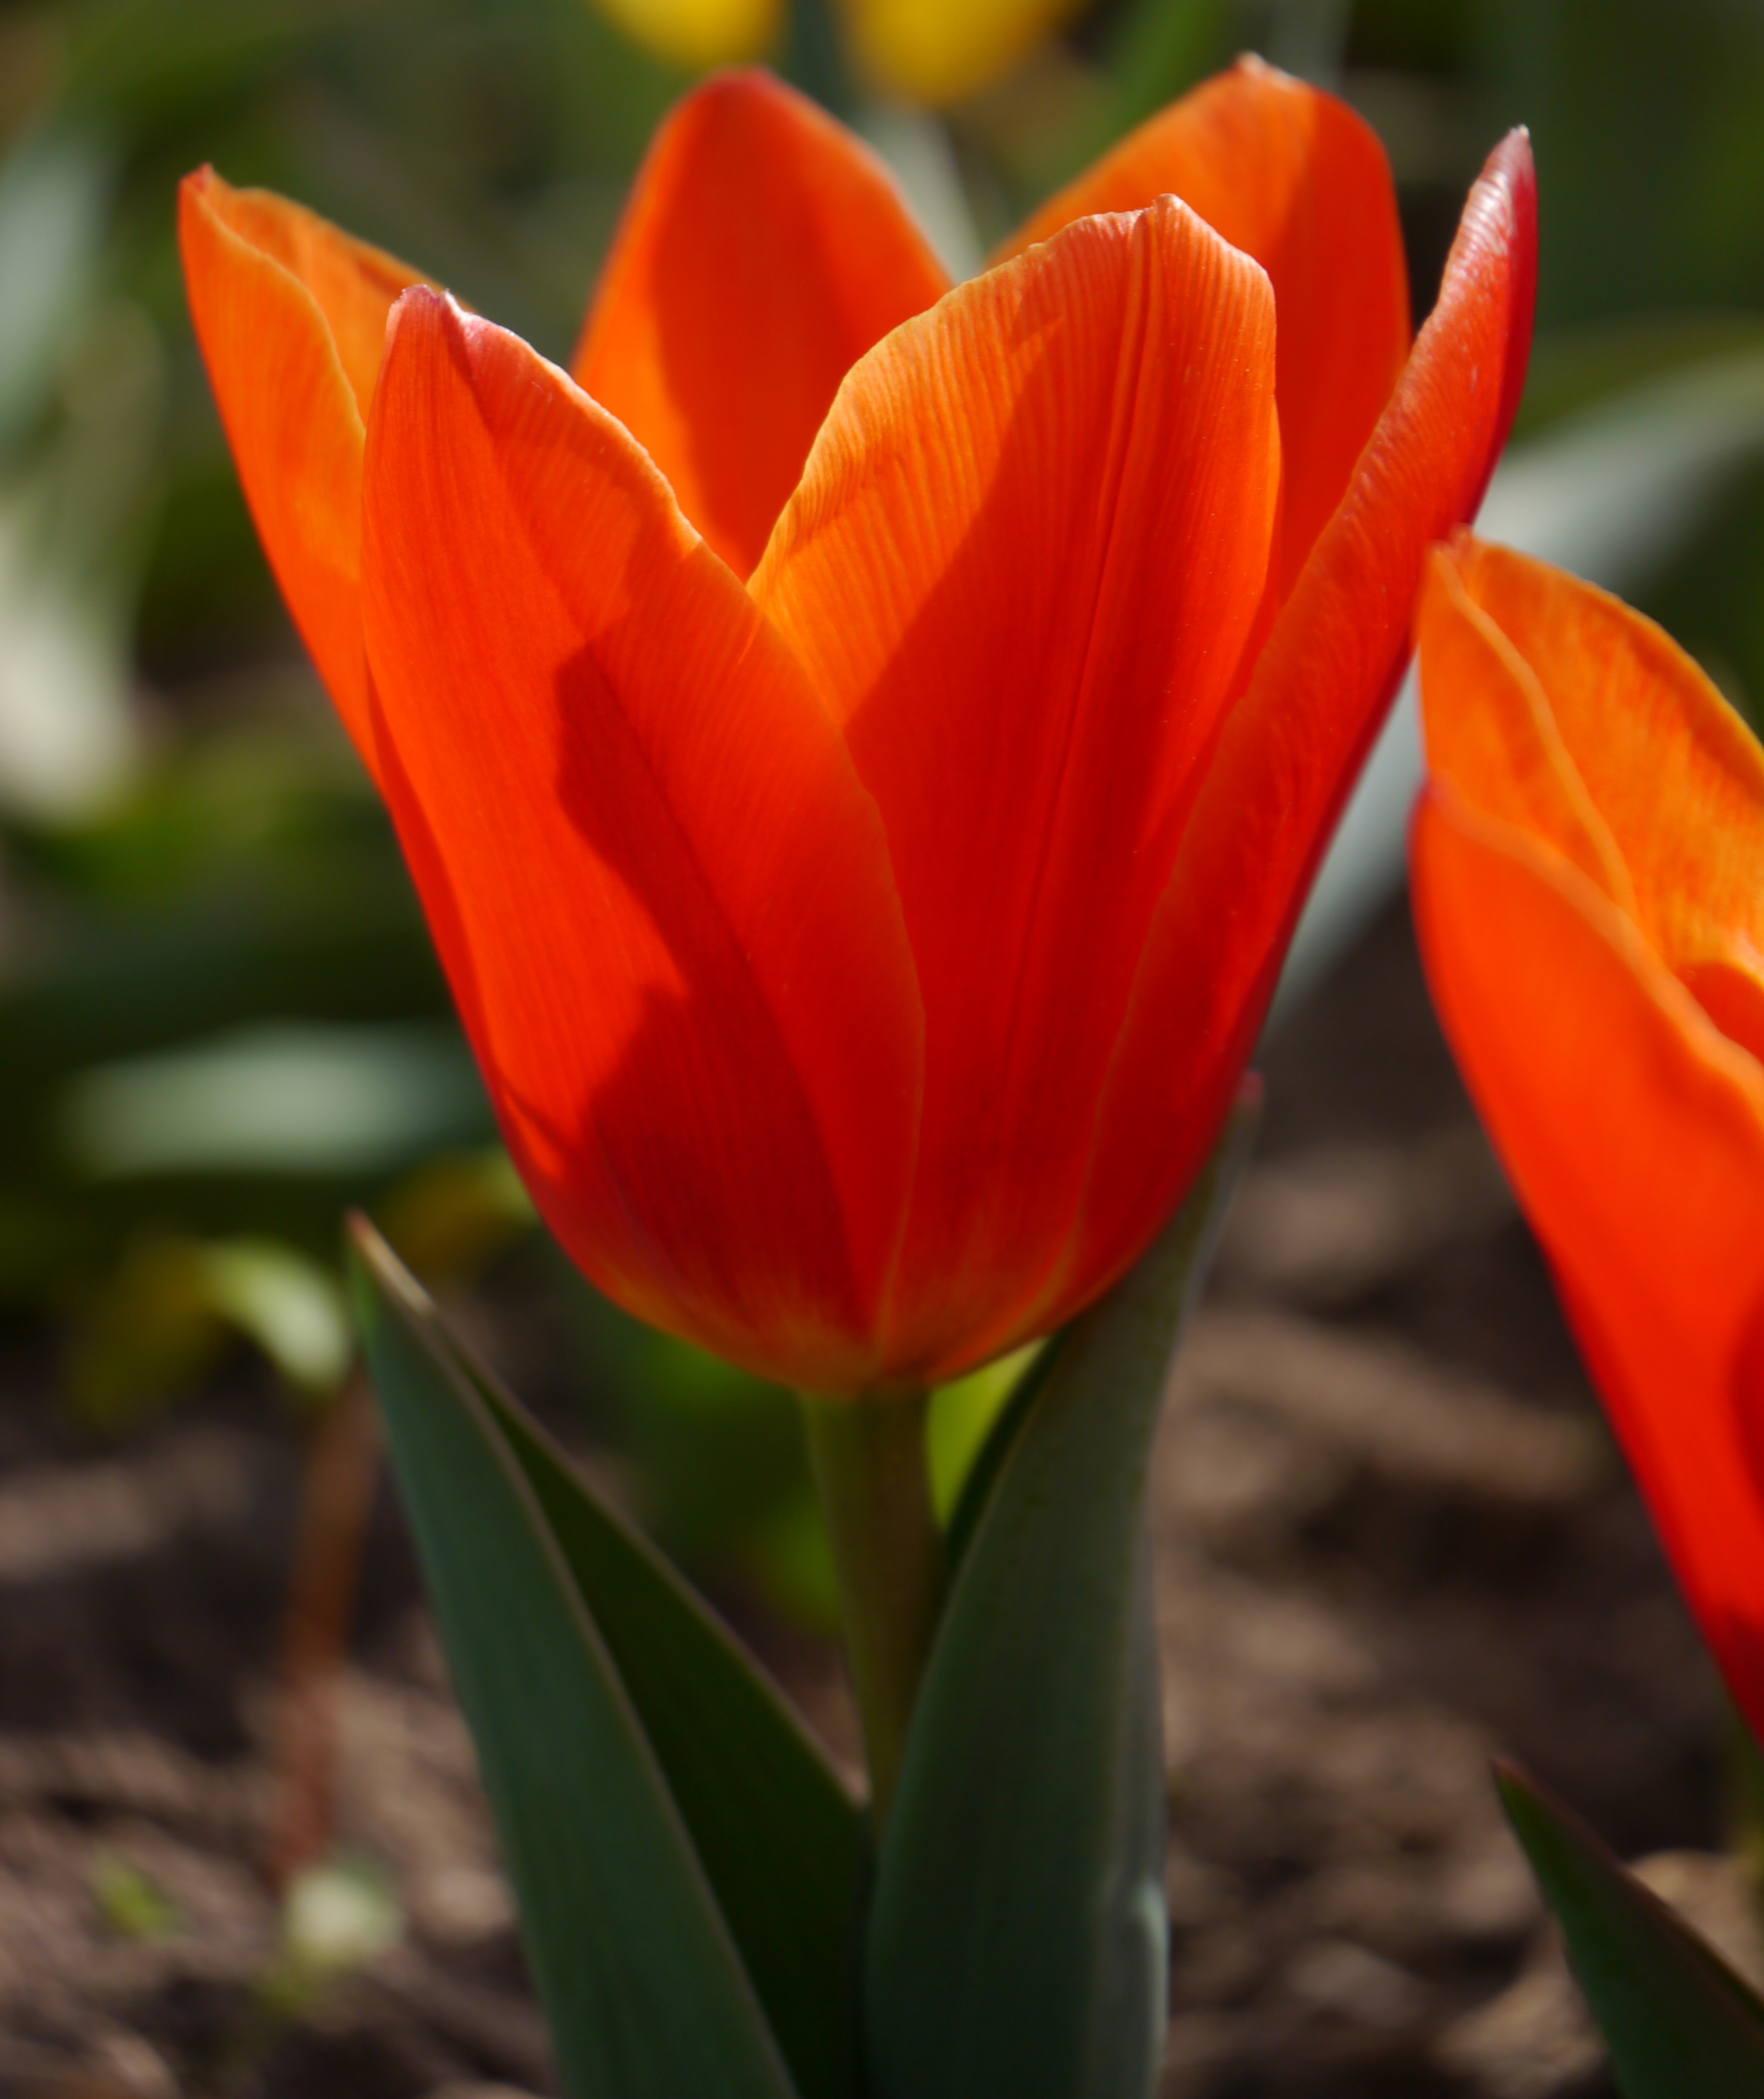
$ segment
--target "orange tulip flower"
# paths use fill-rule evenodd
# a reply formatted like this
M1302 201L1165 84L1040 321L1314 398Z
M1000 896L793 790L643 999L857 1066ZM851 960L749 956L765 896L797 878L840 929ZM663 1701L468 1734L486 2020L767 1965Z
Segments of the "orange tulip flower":
M1764 750L1697 667L1655 625L1597 590L1539 564L1462 535L1432 558L1419 620L1428 778L1412 833L1413 895L1423 956L1442 1025L1555 1274L1566 1311L1685 1594L1754 1729L1764 1731Z
M592 1278L631 1311L756 1370L824 1393L939 1380L1047 1330L1097 1296L1144 1248L1206 1155L1251 1048L1310 873L1401 671L1426 545L1474 510L1517 401L1535 269L1533 177L1522 135L1499 147L1470 200L1437 308L1410 356L1404 271L1389 175L1373 135L1339 103L1248 62L1156 118L1039 214L984 275L952 290L879 163L814 107L759 73L715 79L680 103L651 148L568 374L295 206L197 174L185 184L181 227L191 308L249 499L298 625L392 812L510 1148L554 1231Z

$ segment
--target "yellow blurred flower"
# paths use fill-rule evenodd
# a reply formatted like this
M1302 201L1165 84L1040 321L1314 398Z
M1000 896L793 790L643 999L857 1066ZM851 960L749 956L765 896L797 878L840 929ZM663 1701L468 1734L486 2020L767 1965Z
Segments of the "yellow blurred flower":
M878 91L912 102L938 107L960 100L1006 71L1076 9L1080 0L838 0L847 44L858 71ZM785 0L593 0L602 13L632 40L665 60L696 70L759 56L776 44L783 32Z
M632 41L664 60L695 71L759 55L776 41L783 23L783 0L594 0L600 11Z
M964 99L1004 73L1077 10L1079 0L847 0L847 32L861 69L882 90L911 101L939 106Z

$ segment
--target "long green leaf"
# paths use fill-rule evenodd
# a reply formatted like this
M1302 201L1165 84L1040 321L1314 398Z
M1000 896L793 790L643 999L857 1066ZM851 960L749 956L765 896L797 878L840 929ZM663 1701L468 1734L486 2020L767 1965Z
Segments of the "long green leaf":
M864 1817L798 1716L752 1658L649 1541L605 1503L550 1437L420 1303L407 1277L394 1302L421 1327L425 1342L473 1383L525 1473L648 1734L803 2099L842 2099L851 2078L850 1958L868 1833ZM365 1256L381 1266L394 1259L379 1242L363 1241Z
M1530 1776L1505 1763L1496 1766L1502 1802L1566 1938L1570 1961L1606 2041L1625 2099L1756 2099L1764 2090L1764 2001L1617 1859L1591 1830Z
M864 2026L873 2099L966 2099L996 2092L1018 2099L1145 2099L1156 2083L1164 2016L1164 1793L1144 1498L1150 1448L1177 1336L1199 1279L1249 1120L1242 1114L1190 1200L1134 1272L1066 1334L1002 1417L974 1474L979 1504L961 1515L966 1539L916 1711L904 1772L882 1845L866 1947Z
M653 1746L495 1410L438 1335L429 1305L380 1243L359 1230L354 1272L360 1318L398 1472L459 1696L473 1733L566 2090L585 2099L794 2099L794 2087Z
M795 1714L744 1651L657 1551L605 1504L526 1411L487 1381L481 1388L538 1498L647 1731L803 2099L842 2099L851 2084L850 1969L868 1831L862 1815Z

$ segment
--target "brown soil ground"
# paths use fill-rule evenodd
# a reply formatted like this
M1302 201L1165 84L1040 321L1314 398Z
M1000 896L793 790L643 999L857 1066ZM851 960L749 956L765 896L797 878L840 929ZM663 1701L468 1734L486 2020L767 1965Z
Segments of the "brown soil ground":
M1492 1797L1486 1765L1498 1749L1529 1762L1630 1855L1654 1854L1657 1881L1749 1959L1749 1910L1720 1859L1719 1695L1588 1395L1537 1256L1471 1120L1427 1010L1404 917L1394 911L1274 1045L1264 1136L1170 1402L1155 1484L1172 1820L1173 2007L1168 2092L1190 2099L1590 2099L1612 2089ZM265 2007L277 1914L262 1872L271 1674L297 1499L297 1439L261 1392L222 1393L110 1449L70 1432L48 1396L47 1359L22 1349L0 1378L0 2092L99 2099L464 2099L553 2088L471 1763L390 1500L376 1517L355 1645L341 1694L341 1828L389 1869L407 1916L403 1943L285 2018ZM848 1740L834 1663L821 1648L759 1630L816 1721Z

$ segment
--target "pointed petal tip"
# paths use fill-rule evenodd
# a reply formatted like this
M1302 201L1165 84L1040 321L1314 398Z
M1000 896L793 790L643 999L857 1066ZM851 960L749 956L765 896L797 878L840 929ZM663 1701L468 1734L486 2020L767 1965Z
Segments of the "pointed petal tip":
M1307 86L1295 76L1253 50L1247 50L1239 53L1227 72L1270 84Z
M1521 125L1509 131L1492 149L1467 196L1447 266L1447 276L1489 250L1506 257L1511 271L1515 317L1523 310L1528 326L1535 292L1537 194L1535 165L1528 129Z
M1537 190L1536 169L1529 128L1522 125L1511 130L1491 152L1472 196L1472 205L1484 190L1498 196L1504 202L1508 221L1507 235L1515 266L1515 321L1522 319L1527 345L1534 312L1537 259Z
M407 287L393 303L391 310L396 315L402 308L414 311L426 310L438 313L450 313L462 322L466 319L465 312L450 291L424 283L415 283Z
M205 224L211 225L220 215L217 206L231 191L210 162L206 162L183 175L178 184L177 211L178 234L181 257L187 279L192 270L201 267L200 252L198 244Z
M666 112L662 128L698 124L725 112L744 111L770 117L807 113L822 121L827 121L821 107L761 63L730 64L717 68L696 80Z
M382 383L396 359L400 366L412 355L419 354L440 326L445 326L446 307L452 304L451 297L421 284L408 287L390 305L386 317L381 374ZM367 420L368 452L374 450L376 430L384 415L387 389L383 383L377 386Z
M466 311L451 293L423 283L410 286L393 302L387 316L383 359L388 364L396 352L401 359L422 353L438 343L451 343L469 360L473 337L481 332L498 336L504 332L494 324ZM379 409L380 394L376 392L375 408Z
M1505 175L1510 179L1528 183L1535 191L1535 169L1529 126L1523 124L1511 128L1491 150L1485 166L1485 175Z
M1535 279L1537 196L1536 169L1529 127L1517 126L1506 134L1490 152L1466 203L1464 226L1485 227L1510 249L1516 266L1530 279Z
M409 285L390 305L388 315L386 341L387 352L407 321L419 324L444 317L451 310L453 315L463 320L464 315L451 294L421 283Z
M723 100L785 102L796 105L809 100L763 64L729 65L715 70L695 84L681 99L678 108Z
M1537 181L1529 130L1521 125L1508 132L1493 148L1467 197L1447 262L1436 313L1454 303L1504 308L1504 328L1498 346L1502 361L1498 404L1483 470L1463 516L1474 517L1512 425L1524 387L1536 309L1537 264Z

